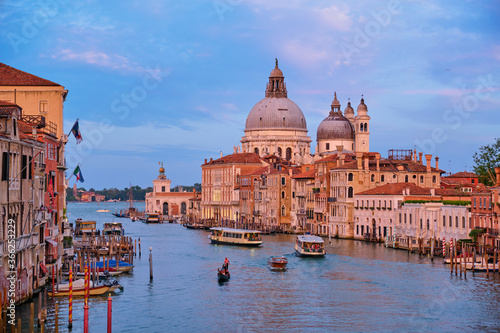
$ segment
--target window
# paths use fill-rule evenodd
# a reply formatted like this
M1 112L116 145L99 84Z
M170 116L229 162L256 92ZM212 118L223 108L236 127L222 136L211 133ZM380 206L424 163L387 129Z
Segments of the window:
M348 181L353 181L353 175L354 174L350 173L348 175Z
M432 179L432 182L435 183L436 183L437 179L438 178L434 175Z
M381 175L381 182L384 182L385 180L385 176L383 175Z
M287 148L286 151L286 160L290 161L292 158L292 150L291 148Z
M420 183L423 183L424 181L424 177L422 176L420 176Z
M471 183L474 184L475 180L473 179L471 179Z
M281 193L281 198L284 199L285 197L285 193L283 190Z
M449 227L452 227L452 216L449 216Z
M462 228L465 229L466 227L465 217L462 217Z
M430 228L430 223L428 218L427 220L427 230L431 229Z
M27 175L28 157L27 155L22 155L22 162L21 179L27 179Z
M474 200L474 208L476 208L476 198L474 198L473 202Z
M458 228L459 227L458 216L456 216L456 228Z
M2 157L2 181L6 181L8 180L9 170L9 156L8 152L3 152Z
M285 177L282 177L281 180L281 185L285 185L286 183Z
M349 187L348 190L348 198L353 198L353 187Z
M423 228L422 223L422 219L420 219L420 229L422 229Z
M257 154L259 154L259 150L256 146L254 149L254 153Z
M408 175L405 175L405 181L407 184L408 180Z
M409 223L411 226L412 222L412 216L410 213L409 218Z
M162 186L161 191L164 192L165 192L165 186Z
M330 148L330 144L328 143L326 143L326 149L328 152Z
M39 103L39 112L42 113L48 113L48 101L46 100L40 100Z
M283 205L281 209L281 214L282 216L286 216L286 209L284 205Z
M281 147L278 147L278 156L281 157L282 155L282 151Z
M374 182L375 180L375 176L373 173L371 176L371 182Z
M443 216L443 227L446 227L446 218L447 217Z

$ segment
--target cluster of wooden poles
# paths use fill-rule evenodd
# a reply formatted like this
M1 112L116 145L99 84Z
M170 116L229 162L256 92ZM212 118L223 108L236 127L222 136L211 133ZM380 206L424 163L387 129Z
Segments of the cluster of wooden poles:
M453 243L450 243L450 268L451 274L455 273L455 275L461 277L463 272L463 274L466 279L467 271L467 265L469 262L476 266L476 261L478 253L476 251L476 247L471 245L466 244L461 246L461 255L457 255L457 246L453 246ZM490 257L484 246L481 246L479 255L482 259L481 261L484 265L486 269L486 276L489 277L490 270L488 264ZM495 249L493 256L493 266L491 270L493 275L499 270L499 264L497 264L498 257L497 256L498 253ZM474 267L472 270L474 274Z

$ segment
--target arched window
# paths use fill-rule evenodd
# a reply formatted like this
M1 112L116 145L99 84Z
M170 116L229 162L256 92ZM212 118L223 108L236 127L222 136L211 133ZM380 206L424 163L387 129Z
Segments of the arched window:
M259 154L259 150L256 146L254 149L254 153Z
M181 215L186 215L187 210L186 209L186 204L187 203L183 202L181 204Z
M371 176L371 182L374 182L375 180L375 176L373 173Z
M286 198L285 197L285 191L282 191L281 194L282 199Z
M353 198L353 187L349 187L348 190L348 198Z
M282 155L282 151L281 147L278 147L278 156L281 157Z
M282 216L286 216L286 209L284 205L283 205L281 209L281 214Z
M348 181L353 181L353 175L354 174L350 173L348 175Z
M364 125L364 131L367 132L368 130L368 126L366 122Z
M381 182L384 182L385 180L385 176L383 175L381 175Z
M407 184L408 180L408 175L405 175L405 181Z
M435 175L434 175L432 179L432 182L435 183L436 183L436 179L437 179Z
M456 228L460 227L459 226L459 220L457 215L455 221L456 219Z
M466 227L465 217L462 217L462 228L465 229Z
M292 157L292 150L291 148L287 148L286 151L286 160L290 161Z

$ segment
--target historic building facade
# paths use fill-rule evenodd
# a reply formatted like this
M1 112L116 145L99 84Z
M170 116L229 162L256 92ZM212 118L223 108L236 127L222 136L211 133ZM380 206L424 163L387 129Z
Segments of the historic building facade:
M163 220L172 219L187 219L189 215L188 211L189 209L192 216L195 206L192 200L198 197L196 192L171 192L171 181L166 177L163 165L159 168L159 174L157 179L153 180L153 192L146 193L145 204L145 213L158 213Z

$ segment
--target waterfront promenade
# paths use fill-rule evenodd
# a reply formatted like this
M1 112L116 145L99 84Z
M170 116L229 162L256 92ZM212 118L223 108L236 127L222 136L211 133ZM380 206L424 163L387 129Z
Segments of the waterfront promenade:
M238 247L210 245L206 231L186 229L177 224L164 224L148 225L123 219L126 235L135 238L141 237L142 256L134 261L135 267L132 273L121 276L118 280L125 289L113 296L113 332L211 332L218 331L241 332L264 332L279 331L312 332L349 331L377 332L408 331L420 332L485 330L492 331L500 329L500 315L497 310L500 304L500 278L498 274L487 278L485 273L468 274L466 279L450 275L450 271L439 258L433 261L425 257L385 247L381 244L349 240L326 240L327 256L321 259L299 258L293 255L294 235L263 235L263 247L251 249ZM98 220L98 226L113 220L111 213L95 213L100 206L94 203L82 204L69 203L68 208L71 222L78 217ZM106 297L90 298L90 332L106 332ZM287 272L271 272L267 266L267 258L274 255L285 255L289 261ZM226 256L230 261L231 280L223 285L218 285L214 269L221 265ZM73 331L81 332L83 328L83 299L77 299L73 305ZM60 312L59 323L61 332L67 332L68 300L56 299ZM53 330L54 301L49 299L47 331ZM150 244L153 248L154 278L150 283L148 257ZM28 322L29 306L23 305L18 311L22 316L24 324ZM119 204L108 204L108 209L113 211Z

